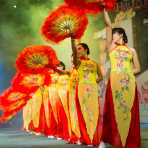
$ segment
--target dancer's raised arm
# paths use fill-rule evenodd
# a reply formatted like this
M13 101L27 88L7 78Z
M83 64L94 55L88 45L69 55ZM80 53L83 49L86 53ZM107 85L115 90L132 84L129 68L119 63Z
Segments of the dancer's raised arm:
M104 17L106 28L106 46L108 50L110 46L112 41L112 26L110 18L108 13L105 9L104 7Z

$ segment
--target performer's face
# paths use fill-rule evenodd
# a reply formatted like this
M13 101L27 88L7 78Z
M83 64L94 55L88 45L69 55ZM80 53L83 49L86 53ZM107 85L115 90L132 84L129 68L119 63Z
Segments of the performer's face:
M122 44L123 40L123 35L118 33L119 32L115 32L113 35L113 42L115 43Z
M84 56L88 55L87 54L87 50L81 45L77 45L76 49L77 51L77 56L78 58Z

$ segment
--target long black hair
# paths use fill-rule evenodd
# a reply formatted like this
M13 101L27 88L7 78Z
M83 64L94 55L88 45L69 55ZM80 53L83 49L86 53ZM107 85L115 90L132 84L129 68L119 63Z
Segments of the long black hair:
M77 44L80 45L85 49L87 50L87 55L91 54L90 53L90 50L87 44L85 43L81 43Z
M118 34L123 35L123 40L125 44L128 43L128 39L124 29L122 28L113 28L112 30L112 34L116 33L120 33Z

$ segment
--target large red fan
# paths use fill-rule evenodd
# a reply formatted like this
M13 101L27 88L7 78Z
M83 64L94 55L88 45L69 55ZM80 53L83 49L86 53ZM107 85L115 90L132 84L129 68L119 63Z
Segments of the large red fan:
M51 13L49 15L45 20L42 26L41 31L41 32L45 38L49 41L53 41L53 42L57 43L63 40L68 37L72 37L76 39L79 39L83 34L87 26L88 22L88 20L86 16L83 11L80 10L76 8L73 8L73 9L65 5L61 6L57 9Z
M113 10L115 8L116 0L65 0L66 3L71 7L79 7L77 8L81 9L86 13L97 13L102 11L104 6L107 10Z
M49 46L41 45L34 45L36 46L31 46L24 48L22 52L21 52L16 60L16 65L17 69L21 72L28 73L33 73L31 74L38 73L43 73L43 71L45 71L51 68L54 68L60 63L58 59L57 58L55 51Z
M31 98L31 96L25 92L24 92L23 88L22 90L18 90L15 88L11 87L9 88L3 92L3 93L0 97L0 109L3 113L0 117L0 122L4 122L9 120L27 103L27 100Z

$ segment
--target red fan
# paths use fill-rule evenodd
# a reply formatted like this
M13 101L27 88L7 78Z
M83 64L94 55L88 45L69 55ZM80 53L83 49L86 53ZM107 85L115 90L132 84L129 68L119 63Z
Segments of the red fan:
M41 29L41 32L45 38L49 41L53 41L53 42L57 43L65 39L65 38L73 36L73 38L78 39L82 36L87 26L88 22L88 20L83 11L80 10L76 8L73 8L73 9L65 5L63 5L51 13L49 15L44 22Z
M81 9L86 13L97 13L102 11L104 6L107 10L113 10L115 8L116 0L65 0L66 3L71 7L77 7Z
M37 90L40 86L48 85L51 81L51 78L49 72L44 71L44 73L35 74L27 73L23 74L25 73L21 73L15 74L17 75L13 78L12 82L12 86L18 90L22 90L22 89L28 94L30 94Z
M21 52L16 60L16 65L19 71L27 73L33 73L31 74L38 73L43 73L43 71L45 71L51 68L54 68L59 64L59 60L58 60L55 52L51 47L42 45L35 45L37 46L32 46L24 48L22 52Z
M22 99L25 100L29 99L29 95L24 92L23 88L22 90L18 90L13 87L9 87L11 88L6 89L0 97L0 103L1 107L7 105L5 108L9 108L9 104L14 103Z
M26 104L28 99L30 99L31 96L30 96L23 91L23 89L20 91L19 91L16 89L11 87L9 88L5 91L4 92L0 97L0 108L3 113L0 117L0 122L4 122L9 120L10 119Z

